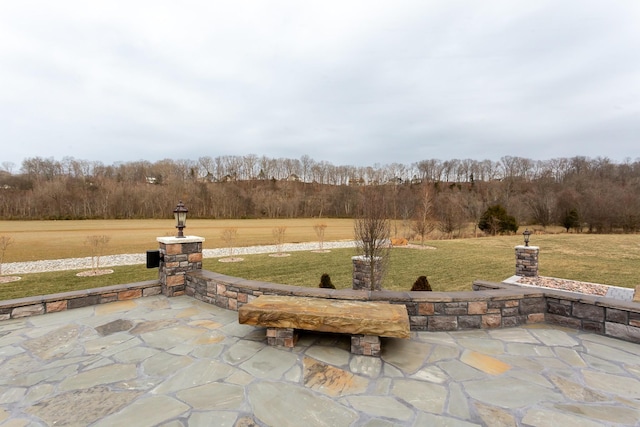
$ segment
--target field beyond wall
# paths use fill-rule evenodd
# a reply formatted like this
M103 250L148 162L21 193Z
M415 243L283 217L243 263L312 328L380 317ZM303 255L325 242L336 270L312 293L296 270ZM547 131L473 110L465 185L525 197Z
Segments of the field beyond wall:
M522 244L522 235L518 235L447 240L429 240L424 243L429 249L396 248L392 250L390 268L382 287L391 290L409 290L417 275L427 275L435 291L470 290L473 280L501 281L515 273L514 246ZM103 254L141 253L159 248L155 237L175 235L174 222L166 220L17 221L0 221L0 234L12 237L14 242L6 251L4 263L50 259L89 257L91 252L84 242L88 235L106 235L111 238ZM540 275L633 288L640 283L640 237L636 234L611 235L599 234L550 233L532 235L531 244L540 247ZM223 263L215 259L206 259L203 268L221 273L250 279L302 286L317 286L321 273L329 273L338 288L349 288L351 277L351 256L356 255L356 249L337 249L325 254L308 251L294 252L288 257L271 257L266 254L244 256L245 262ZM320 222L326 223L325 241L353 240L353 219L310 219L264 220L188 220L186 234L205 237L204 249L227 247L221 236L222 230L229 227L238 228L236 247L269 244L273 244L273 227L286 226L285 243L318 241L313 226ZM38 295L148 280L157 278L157 269L147 270L144 265L113 267L114 274L94 277L76 277L77 271L68 271L22 275L22 280L0 285L0 300L31 295Z
M81 257L90 256L91 251L85 244L86 237L92 235L108 235L110 240L102 255L112 255L128 253L143 253L147 250L157 249L157 237L176 235L175 223L173 219L160 220L146 219L144 220L80 220L42 221L0 221L0 235L12 236L14 242L6 251L4 262L14 262ZM262 219L240 220L216 220L188 219L184 234L205 237L204 249L227 247L221 236L222 231L230 226L238 229L236 246L269 245L274 243L272 231L274 227L286 226L285 243L309 242L318 240L313 227L317 223L326 223L325 241L353 240L353 219Z

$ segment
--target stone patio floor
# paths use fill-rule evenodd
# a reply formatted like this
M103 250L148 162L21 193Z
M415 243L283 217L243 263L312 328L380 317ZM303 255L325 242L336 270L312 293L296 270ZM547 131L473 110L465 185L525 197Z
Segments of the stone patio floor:
M388 339L383 341L383 358L350 355L348 336L304 333L294 349L267 347L264 329L237 324L237 312L224 310L186 297L168 298L157 296L8 321L0 322L0 426L9 426L276 426L489 426L640 425L640 345L588 333L545 325L496 330L412 333L411 340Z

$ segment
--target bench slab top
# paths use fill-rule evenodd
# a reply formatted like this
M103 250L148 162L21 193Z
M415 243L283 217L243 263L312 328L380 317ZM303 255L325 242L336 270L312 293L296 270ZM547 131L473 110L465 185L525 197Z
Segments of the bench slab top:
M408 314L405 305L375 302L357 301L288 296L274 296L262 295L251 302L240 307L238 311L239 323L259 326L279 328L288 328L357 335L371 335L387 337L410 338L410 327Z

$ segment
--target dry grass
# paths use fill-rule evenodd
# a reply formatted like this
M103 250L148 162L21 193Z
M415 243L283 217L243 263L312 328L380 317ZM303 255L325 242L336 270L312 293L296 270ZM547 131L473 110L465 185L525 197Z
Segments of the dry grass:
M142 253L148 250L157 248L156 237L175 235L176 231L173 220L166 220L96 220L74 221L0 221L0 235L7 235L13 237L14 243L6 250L5 262L11 262L82 257L90 256L92 250L84 244L88 235L105 235L111 238L102 255L129 253ZM313 227L320 222L326 223L325 241L353 240L353 219L324 219L232 220L188 220L185 234L193 234L206 238L204 248L217 248L226 246L222 238L223 229L232 227L238 229L236 243L238 247L274 243L272 231L274 227L286 226L285 243L316 241L317 237Z

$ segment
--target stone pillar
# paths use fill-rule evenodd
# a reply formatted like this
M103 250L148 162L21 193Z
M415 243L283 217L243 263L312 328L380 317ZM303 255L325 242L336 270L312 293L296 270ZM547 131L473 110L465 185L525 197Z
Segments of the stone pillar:
M282 346L290 348L294 347L298 339L298 334L296 330L292 328L267 328L267 341L268 345L277 346Z
M374 262L374 285L372 289L370 282L371 278L370 270L371 266L369 257L361 256L352 257L353 269L352 288L355 290L381 290L382 274L382 263L380 258L376 258Z
M202 269L202 244L205 239L197 236L187 236L183 238L171 237L158 237L157 240L160 244L160 254L159 279L162 290L162 294L170 297L183 295L185 291L185 273L189 271Z
M528 246L520 245L515 247L516 259L516 276L533 277L538 277L538 263L539 247L535 246Z
M381 354L381 342L379 336L361 335L352 335L351 338L351 353L353 354L379 357Z

